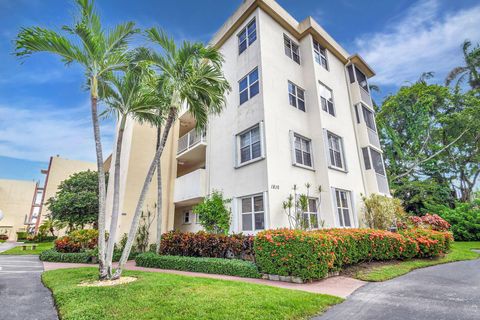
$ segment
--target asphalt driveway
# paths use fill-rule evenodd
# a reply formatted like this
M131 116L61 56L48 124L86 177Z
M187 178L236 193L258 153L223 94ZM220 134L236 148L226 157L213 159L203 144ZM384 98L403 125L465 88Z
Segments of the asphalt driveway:
M447 264L416 270L406 275L385 282L368 284L354 292L345 302L330 309L323 315L313 319L322 320L337 320L350 319L361 320L365 319L372 320L381 319L398 320L408 319L435 320L461 320L480 319L480 260L474 260Z
M58 318L51 293L41 282L40 276L43 271L43 265L37 256L28 256L0 255L0 319L19 320L54 320Z

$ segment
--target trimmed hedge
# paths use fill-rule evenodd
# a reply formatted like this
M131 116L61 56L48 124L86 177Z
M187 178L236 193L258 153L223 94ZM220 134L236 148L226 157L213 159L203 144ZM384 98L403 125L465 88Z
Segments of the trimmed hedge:
M447 232L440 232L432 230L414 229L399 233L370 229L330 229L315 231L304 231L285 229L261 231L255 239L255 251L256 261L260 272L285 276L295 276L307 280L321 279L327 276L328 272L340 270L344 266L374 260L410 259L416 257L433 257L443 254L450 248L450 244L453 239L451 234Z
M155 268L175 270L197 272L213 274L220 274L243 277L253 278L257 278L261 277L255 264L250 262L237 259L207 258L197 257L172 256L164 255L158 255L149 251L148 253L139 254L136 258L136 266Z
M55 262L78 263L92 263L92 256L89 252L70 253L66 253L58 252L54 249L50 249L42 252L39 257L40 261Z
M202 231L196 233L172 231L162 235L161 247L160 250L161 254L166 255L198 257L223 258L231 258L233 257L246 260L253 260L254 251L253 246L254 237L240 234L227 235L207 233Z

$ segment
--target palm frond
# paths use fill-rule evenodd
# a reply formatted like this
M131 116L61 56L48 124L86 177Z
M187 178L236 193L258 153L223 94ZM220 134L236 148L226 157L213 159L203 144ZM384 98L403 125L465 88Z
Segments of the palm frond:
M448 74L446 78L445 83L447 86L450 85L453 80L463 73L467 72L469 68L465 67L455 67L455 68L451 70Z

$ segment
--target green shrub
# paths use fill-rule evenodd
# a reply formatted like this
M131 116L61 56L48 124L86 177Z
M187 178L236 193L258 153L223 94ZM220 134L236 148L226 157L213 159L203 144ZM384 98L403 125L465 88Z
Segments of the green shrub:
M136 266L155 268L176 270L207 273L212 274L220 274L243 277L255 278L259 278L260 275L255 264L250 262L236 259L206 258L191 257L158 255L152 252L148 252L137 255L136 260Z
M28 236L28 233L23 231L18 231L20 232L16 232L17 236L17 240L19 240L17 241L26 240Z
M362 197L364 204L363 210L365 222L368 228L387 230L394 225L396 221L403 220L406 216L406 212L405 212L400 199L384 196L377 194L372 194L368 197Z
M254 245L256 262L260 272L285 276L295 276L307 280L320 279L328 275L329 271L337 271L347 265L376 260L410 259L416 257L432 257L441 255L447 252L453 239L449 232L442 232L426 229L413 229L395 233L372 229L329 229L314 231L304 231L285 229L269 230L258 233Z
M230 226L231 215L230 210L226 207L231 201L231 199L224 199L222 193L214 190L210 195L204 198L204 200L193 208L193 211L197 216L202 226L206 231L211 233L226 234L228 233Z
M451 225L450 229L456 241L480 241L480 198L470 203L457 203L454 209L444 206L428 207L431 211L436 213Z
M55 262L78 263L92 263L92 256L90 252L68 253L64 253L58 252L54 249L50 249L42 252L39 257L40 261Z

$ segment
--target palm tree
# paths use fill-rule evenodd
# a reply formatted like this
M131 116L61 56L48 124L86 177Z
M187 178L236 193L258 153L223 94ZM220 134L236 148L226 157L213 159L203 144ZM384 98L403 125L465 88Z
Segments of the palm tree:
M196 120L196 128L200 129L206 126L209 114L219 114L225 106L225 95L230 89L230 85L223 75L222 68L223 58L219 51L213 47L197 43L184 42L180 47L161 30L153 28L146 31L148 38L154 43L160 45L163 50L163 55L144 49L138 50L137 58L151 63L160 73L159 78L158 92L168 98L167 118L163 127L163 132L160 142L145 179L136 208L125 248L120 259L119 266L114 277L119 278L128 257L137 231L144 202L151 180L159 162L172 126L182 106L187 106L189 111Z
M123 76L111 75L103 84L100 88L100 97L107 107L106 113L114 114L119 122L115 150L115 156L113 180L113 201L109 237L106 249L106 258L107 278L112 278L112 262L114 247L118 225L119 211L120 187L120 173L122 146L125 127L128 118L129 119L142 123L146 122L155 126L160 125L161 121L158 110L160 103L154 87L150 84L153 80L146 70L140 67L132 67L127 70Z
M60 56L63 62L67 65L74 63L79 64L83 67L90 93L91 107L91 112L95 143L99 188L99 214L98 221L99 237L98 241L99 253L99 276L101 280L106 277L105 260L105 179L100 131L97 106L99 96L98 91L99 82L103 81L105 75L113 71L127 68L129 58L128 45L129 41L134 34L138 32L133 22L120 24L110 30L106 31L102 28L99 17L94 10L93 0L76 0L81 16L75 21L73 26L65 26L61 28L67 33L68 37L51 30L39 27L22 28L16 39L16 55L20 57L30 56L33 52L47 52Z
M480 46L478 45L471 49L469 48L472 46L471 41L465 40L462 47L464 58L465 65L456 67L450 71L446 78L445 82L447 86L451 84L453 80L457 78L456 86L457 86L463 83L468 76L468 83L472 89L480 89L480 76L479 72L480 64Z
M54 238L55 236L55 231L61 230L62 229L66 227L67 225L65 222L55 219L52 218L51 215L47 215L43 221L39 228L39 231L46 234L48 231Z

